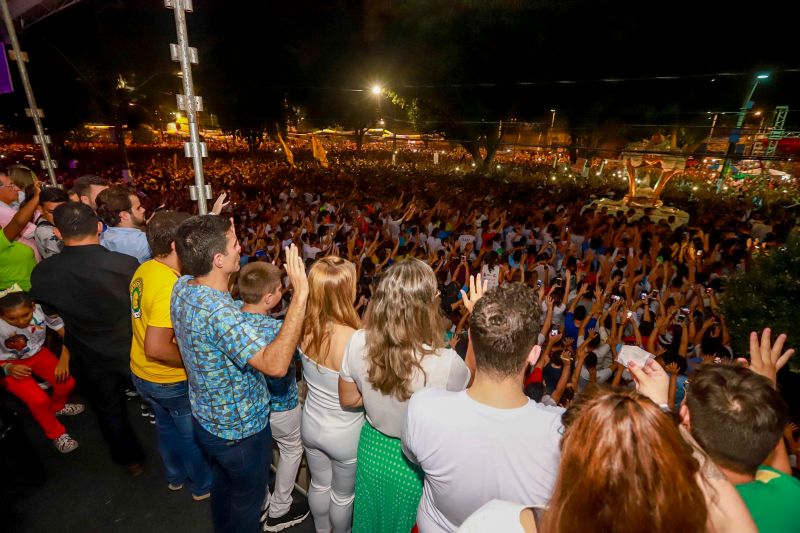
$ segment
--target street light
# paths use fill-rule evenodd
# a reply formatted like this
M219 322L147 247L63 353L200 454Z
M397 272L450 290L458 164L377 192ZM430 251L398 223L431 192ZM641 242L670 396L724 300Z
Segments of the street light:
M551 130L554 126L555 119L556 113L556 109L550 109L551 114L552 112L551 125Z
M743 125L747 112L750 107L750 102L760 81L769 78L769 74L757 74L751 87L739 111L736 125L729 138L729 143L726 157L717 182L717 193L721 189L724 179L730 171L731 161L730 157L734 154L736 144L740 138L742 125Z

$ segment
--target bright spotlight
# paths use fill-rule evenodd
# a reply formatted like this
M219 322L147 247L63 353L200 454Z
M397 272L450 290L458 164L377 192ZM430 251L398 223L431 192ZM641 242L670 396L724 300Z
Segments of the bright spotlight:
M381 86L377 85L373 85L371 88L371 90L372 94L376 96L381 94L383 89L382 88Z

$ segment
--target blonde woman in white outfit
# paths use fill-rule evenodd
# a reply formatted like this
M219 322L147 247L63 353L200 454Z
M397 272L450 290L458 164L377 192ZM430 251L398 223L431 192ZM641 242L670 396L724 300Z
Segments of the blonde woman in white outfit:
M303 411L301 433L311 477L308 499L317 532L347 533L351 530L356 468L356 457L360 433L364 420L363 409L341 409L338 392L339 369L345 349L351 337L360 324L353 304L356 294L356 270L353 264L339 257L329 256L315 262L309 273L309 295L305 318L303 338L300 345L304 375L308 386L308 392Z

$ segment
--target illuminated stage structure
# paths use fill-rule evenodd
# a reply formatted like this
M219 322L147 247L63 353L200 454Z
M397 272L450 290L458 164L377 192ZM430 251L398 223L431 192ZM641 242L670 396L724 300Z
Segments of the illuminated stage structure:
M600 199L589 205L597 209L605 208L612 213L619 211L627 212L632 209L635 213L628 219L637 220L644 216L657 223L665 219L674 228L688 223L690 214L681 210L663 205L660 197L667 184L673 177L682 173L686 164L686 156L673 150L669 141L659 134L655 134L650 140L629 144L623 151L622 156L628 183L628 192L623 200Z

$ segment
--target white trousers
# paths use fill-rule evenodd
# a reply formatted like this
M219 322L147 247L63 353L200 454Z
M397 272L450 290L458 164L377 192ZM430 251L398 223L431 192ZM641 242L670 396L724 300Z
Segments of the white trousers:
M280 457L276 469L276 478L274 492L268 495L268 509L269 517L278 518L286 514L292 503L292 494L299 467L301 463L303 452L303 447L301 439L301 427L302 409L299 405L289 411L275 412L270 412L270 422L273 439L277 442Z
M331 458L322 450L315 448L306 448L307 463L311 474L311 482L308 494L309 505L314 519L316 533L328 533L332 529L337 533L350 533L352 526L352 517L356 471L356 459L341 461Z

